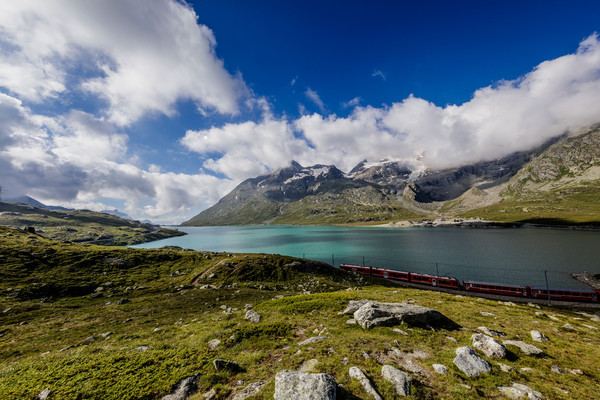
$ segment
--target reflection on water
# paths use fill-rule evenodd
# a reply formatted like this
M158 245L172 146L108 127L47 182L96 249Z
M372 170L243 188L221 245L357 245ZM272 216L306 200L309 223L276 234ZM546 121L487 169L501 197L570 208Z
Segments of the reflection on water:
M198 250L252 253L274 253L323 261L337 266L341 263L362 264L402 270L451 276L462 279L533 285L546 285L544 270L552 287L587 287L569 277L570 272L600 272L600 232L540 229L464 229L453 227L419 228L389 228L310 226L228 226L223 227L177 227L188 236L171 238L135 246L141 248L153 248L171 245Z

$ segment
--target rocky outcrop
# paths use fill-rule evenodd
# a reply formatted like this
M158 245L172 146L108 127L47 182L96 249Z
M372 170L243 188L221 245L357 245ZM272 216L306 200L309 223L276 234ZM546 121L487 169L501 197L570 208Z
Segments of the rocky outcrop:
M487 357L498 358L506 358L506 350L505 346L500 343L495 339L489 336L482 334L473 334L472 337L472 343L473 347L479 350L484 353Z
M323 400L336 400L336 383L333 377L327 374L304 373L295 371L284 370L277 373L275 377L275 387L274 400L312 400L316 399Z
M381 396L376 391L367 377L359 368L354 366L349 369L349 373L350 377L355 379L359 381L359 382L363 387L366 392L370 396L375 400L382 400Z
M196 392L198 388L197 385L197 380L200 374L193 374L195 375L186 378L180 381L176 386L172 393L167 395L162 398L162 400L185 400Z
M383 365L381 373L383 378L393 384L397 394L402 396L406 396L410 395L411 383L412 378L405 373L390 365Z
M474 350L469 347L461 347L455 350L457 355L454 359L453 362L457 367L460 370L469 377L475 377L491 371L491 367L489 363L479 356Z
M457 329L458 325L438 311L433 309L408 303L382 303L371 301L359 307L354 313L354 318L363 329L368 329L377 326L394 326L404 323L408 325L426 328L431 327L435 327L449 329Z

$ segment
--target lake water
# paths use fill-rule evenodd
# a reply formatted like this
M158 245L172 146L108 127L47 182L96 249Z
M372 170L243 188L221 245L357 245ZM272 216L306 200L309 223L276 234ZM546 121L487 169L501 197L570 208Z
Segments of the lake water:
M376 266L405 271L451 276L461 280L466 279L505 283L516 283L534 286L545 286L547 275L550 286L577 288L586 286L571 278L568 273L585 271L600 273L600 232L525 228L511 229L468 229L452 227L415 228L349 227L323 226L224 226L220 227L175 227L189 235L132 246L139 248L157 248L168 245L207 251L249 253L273 253L322 261L338 266L342 263Z

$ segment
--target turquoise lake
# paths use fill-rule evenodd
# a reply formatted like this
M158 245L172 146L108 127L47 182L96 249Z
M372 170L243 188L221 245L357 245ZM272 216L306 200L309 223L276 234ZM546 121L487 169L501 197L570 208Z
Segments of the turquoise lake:
M376 266L400 270L450 276L458 278L505 283L516 283L534 286L546 286L546 274L551 287L588 287L569 277L569 273L586 271L600 273L600 232L525 228L509 229L470 229L451 227L416 228L352 227L322 226L222 226L218 227L174 227L189 235L132 246L139 248L158 248L169 245L205 251L248 253L267 253L287 255L322 261L338 266L343 263Z

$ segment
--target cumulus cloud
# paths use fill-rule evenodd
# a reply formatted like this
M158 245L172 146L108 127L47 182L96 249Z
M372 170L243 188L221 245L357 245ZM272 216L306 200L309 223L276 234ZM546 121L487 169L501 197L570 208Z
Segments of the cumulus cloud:
M183 99L195 101L200 110L211 109L224 114L238 113L238 99L247 90L241 78L230 75L215 53L216 39L208 27L197 23L196 13L184 3L171 0L109 0L105 1L85 0L74 1L64 0L21 0L0 3L0 85L21 99L34 102L39 102L58 97L71 88L94 94L107 103L106 114L110 121L122 125L130 124L147 113L175 114L175 101Z

